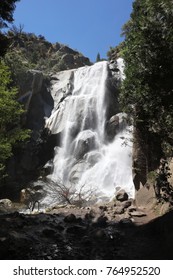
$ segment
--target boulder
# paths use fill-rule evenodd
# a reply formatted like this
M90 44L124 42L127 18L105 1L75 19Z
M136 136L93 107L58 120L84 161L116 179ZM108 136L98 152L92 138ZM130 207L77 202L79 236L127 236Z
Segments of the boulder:
M146 213L145 213L141 211L137 211L139 210L131 212L130 211L130 215L133 217L142 217L146 216Z
M95 133L90 130L87 130L80 132L76 140L75 141L75 147L74 154L77 160L82 159L84 155L90 151L91 150L95 148L96 144L96 140Z
M124 207L122 206L116 206L114 209L114 214L123 214L124 212Z
M84 161L85 159L87 163L91 166L93 166L101 159L102 155L99 151L95 150L93 150L89 152L84 156Z
M132 204L132 200L127 200L125 201L124 201L121 203L122 207L126 209L127 208L129 208Z
M109 219L105 216L102 216L102 215L98 217L96 222L95 225L101 227L105 227L107 224L107 220Z
M69 178L70 182L74 183L78 181L80 178L83 171L86 167L87 166L85 161L81 160L82 161L79 161L75 164L74 165L71 169L70 171Z
M124 201L128 200L128 194L123 190L119 191L116 195L116 200L123 202Z
M68 223L73 223L77 221L76 216L75 215L71 213L72 214L67 215L64 219L65 222Z
M7 208L11 208L13 204L11 200L7 199L1 199L0 202L0 207Z
M104 230L103 229L99 229L94 232L93 233L93 238L97 240L98 241L99 241L103 242L106 238L107 236Z
M113 116L112 116L108 122L106 124L106 132L109 140L112 140L115 136L117 133L119 129L119 116L115 115Z
M103 210L103 212L108 210L108 207L105 205L100 205L99 208L102 212Z

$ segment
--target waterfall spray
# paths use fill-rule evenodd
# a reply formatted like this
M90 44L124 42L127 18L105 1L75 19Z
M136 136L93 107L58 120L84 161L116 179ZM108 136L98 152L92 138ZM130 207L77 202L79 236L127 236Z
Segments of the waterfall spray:
M75 190L85 189L85 191L94 189L96 199L102 199L106 197L109 199L113 197L116 187L124 188L131 198L134 196L134 187L132 177L132 128L126 124L126 115L120 113L116 116L119 121L119 129L112 142L105 139L105 122L107 106L106 97L106 83L108 75L108 64L104 61L95 64L89 67L88 66L73 70L72 92L64 98L63 102L55 103L55 108L47 122L49 129L57 134L59 127L63 126L61 134L61 141L60 146L55 149L55 156L53 162L53 173L48 177L56 183L61 183L69 189L72 185ZM120 79L124 79L123 68L123 61L119 59L118 64L120 71ZM52 96L56 96L55 89L57 89L59 81L56 82L52 90Z

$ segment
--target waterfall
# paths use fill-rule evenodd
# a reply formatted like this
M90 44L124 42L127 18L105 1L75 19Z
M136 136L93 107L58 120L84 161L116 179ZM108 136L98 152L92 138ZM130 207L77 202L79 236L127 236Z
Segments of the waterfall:
M113 197L116 186L126 190L131 198L134 196L134 187L132 177L132 128L127 125L125 118L125 114L120 113L115 116L119 121L119 127L118 132L111 142L106 137L105 129L106 123L106 112L107 108L106 95L106 83L108 76L108 65L106 61L97 63L92 66L88 66L73 70L65 71L59 75L63 76L64 82L61 82L58 76L52 87L52 93L55 103L54 109L51 116L47 121L47 127L54 133L61 133L61 142L59 146L55 148L55 156L53 162L53 171L49 178L56 183L59 183L68 188L78 192L83 191L87 194L91 189L95 195L96 200ZM119 66L123 67L122 61L118 61ZM123 75L120 68L120 79ZM61 95L63 91L63 98Z

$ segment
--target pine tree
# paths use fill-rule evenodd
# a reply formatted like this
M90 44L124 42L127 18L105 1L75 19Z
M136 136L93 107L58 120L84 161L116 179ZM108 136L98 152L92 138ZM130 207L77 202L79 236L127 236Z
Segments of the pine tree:
M0 56L3 56L5 53L8 46L8 40L4 33L3 34L2 29L8 26L8 23L12 23L13 21L13 14L15 7L15 3L19 1L20 0L2 0L4 1L0 1Z
M0 25L1 29L3 27L7 27L7 22L9 23L13 22L13 12L16 6L15 3L19 1L20 0L4 0L0 2Z
M123 51L126 67L125 72L126 78L123 85L120 99L124 108L133 114L136 123L143 131L143 135L158 135L162 143L173 144L173 133L172 129L173 125L173 71L173 4L172 0L162 1L164 0L135 0L133 4L133 10L130 21L124 26L123 30L125 37L125 46Z
M21 129L20 124L20 118L23 110L20 104L16 100L16 95L17 91L15 88L11 88L10 85L11 81L10 77L10 73L7 66L0 60L0 180L2 179L5 173L5 167L7 159L12 156L12 148L18 143L25 140L29 137L29 131Z
M96 58L96 62L102 61L101 60L100 53L98 53Z

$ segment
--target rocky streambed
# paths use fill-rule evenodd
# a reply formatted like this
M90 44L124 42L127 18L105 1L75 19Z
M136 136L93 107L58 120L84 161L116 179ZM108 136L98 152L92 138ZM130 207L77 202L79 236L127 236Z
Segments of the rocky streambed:
M163 216L157 218L157 213L150 210L136 208L132 200L127 199L122 201L117 200L108 204L97 205L92 207L84 207L80 208L73 205L62 206L58 205L47 210L47 213L39 213L25 214L14 211L4 214L1 207L0 222L0 259L8 260L9 259L39 259L43 260L60 259L64 260L71 259L115 259L119 260L124 259L173 259L173 212L171 211Z

